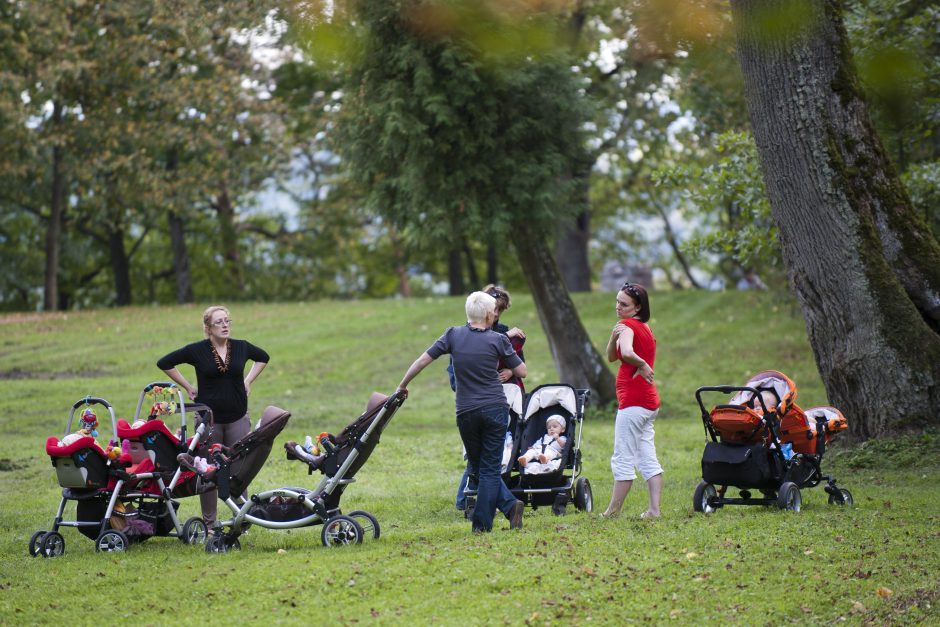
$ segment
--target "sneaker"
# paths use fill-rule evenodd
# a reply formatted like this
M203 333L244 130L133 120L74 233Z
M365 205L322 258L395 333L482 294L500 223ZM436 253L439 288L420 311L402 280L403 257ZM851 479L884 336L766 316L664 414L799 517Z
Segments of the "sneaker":
M510 522L510 529L521 529L523 525L522 522L525 504L521 501L517 500L511 509L509 518Z

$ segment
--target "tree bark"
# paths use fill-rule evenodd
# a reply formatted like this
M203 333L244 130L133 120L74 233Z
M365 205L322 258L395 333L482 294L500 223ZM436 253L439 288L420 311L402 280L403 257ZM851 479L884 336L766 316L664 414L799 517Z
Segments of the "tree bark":
M231 297L245 297L246 285L238 244L237 231L235 225L235 211L228 193L227 187L223 184L214 204L219 220L222 253L226 272L228 278L224 284L231 289Z
M455 248L448 253L448 268L449 290L449 295L454 296L465 295L465 290L463 278L463 272L461 258L461 249Z
M173 266L176 289L176 303L185 304L194 302L194 293L188 255L188 250L185 239L185 233L183 220L176 211L170 210L167 215L173 259Z
M111 264L115 285L115 305L120 306L126 306L132 303L130 272L130 265L125 246L123 229L117 228L109 232L108 239Z
M581 212L571 221L561 226L557 235L554 255L561 276L570 292L591 292L591 273L588 252L591 213L590 208L589 186L591 163L578 164L574 177L577 183L576 197L582 208Z
M60 143L58 135L58 128L62 120L62 103L56 99L53 104L52 122L53 128L53 152L52 189L49 221L47 227L45 247L44 302L43 307L45 311L53 311L59 308L59 292L58 287L61 232L64 212L65 196L64 149Z
M579 389L590 388L593 403L605 405L616 399L615 380L603 357L592 343L579 317L578 313L562 280L551 251L541 235L532 233L527 224L516 224L514 243L520 267L527 280L561 382L569 384Z
M479 280L479 276L477 272L472 251L471 250L469 245L464 241L462 248L467 267L467 273L470 283L473 287L472 289L476 290L483 287Z
M486 266L487 284L499 284L498 275L498 258L496 246L492 243L487 243L486 258Z
M938 257L910 203L877 137L858 89L838 0L731 0L747 103L774 220L779 230L783 258L802 309L817 365L831 402L847 416L851 434L863 439L940 422L940 339L931 320L936 320Z

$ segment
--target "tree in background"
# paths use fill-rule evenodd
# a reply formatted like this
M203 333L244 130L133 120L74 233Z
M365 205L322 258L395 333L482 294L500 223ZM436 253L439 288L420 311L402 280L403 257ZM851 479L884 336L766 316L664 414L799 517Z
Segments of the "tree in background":
M562 381L592 389L602 404L614 397L613 377L586 334L552 257L550 241L556 221L570 218L579 207L572 200L570 180L571 163L582 156L583 137L579 131L581 103L567 57L551 52L551 45L529 51L528 57L505 50L522 34L551 34L556 22L552 14L518 15L531 30L512 29L494 9L479 3L433 4L364 0L355 4L356 19L364 27L364 46L353 67L342 119L344 158L365 193L368 206L388 217L407 239L428 241L445 251L466 234L512 246L530 288ZM478 33L489 33L490 46L479 45ZM476 33L461 32L461 28L479 29Z
M749 112L773 217L779 229L784 262L802 308L814 354L831 402L844 410L855 436L866 437L937 423L940 394L940 247L912 206L871 122L852 60L840 2L807 0L732 0L732 7Z

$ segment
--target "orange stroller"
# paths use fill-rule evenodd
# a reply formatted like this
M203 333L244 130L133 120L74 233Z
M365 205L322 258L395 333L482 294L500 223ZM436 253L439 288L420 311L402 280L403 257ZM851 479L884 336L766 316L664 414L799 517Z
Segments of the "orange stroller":
M710 513L725 505L776 505L781 509L800 511L802 502L800 488L813 487L824 481L830 504L853 505L852 495L848 490L837 486L835 478L822 474L821 463L827 444L835 434L847 428L846 418L834 407L817 407L804 411L794 403L798 390L792 379L777 371L765 371L755 375L743 386L705 386L696 390L695 395L700 408L707 439L702 459L702 480L696 488L693 497L693 509L698 512ZM706 409L701 395L713 392L733 395L728 403ZM726 496L728 486L739 489L739 498ZM756 498L750 490L758 490L762 496Z

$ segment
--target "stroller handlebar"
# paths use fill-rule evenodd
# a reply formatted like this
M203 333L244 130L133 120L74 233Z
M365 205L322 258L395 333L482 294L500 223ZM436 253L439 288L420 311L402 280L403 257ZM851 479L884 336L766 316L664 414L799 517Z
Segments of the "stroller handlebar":
M770 409L765 406L761 391L767 390L772 391L775 396L779 396L773 388L758 388L747 386L740 386L721 385L717 386L703 386L698 388L695 392L695 396L704 417L708 413L702 400L702 392L716 392L726 394L730 394L736 392L751 392L755 395L754 397L760 404L765 414Z
M111 408L111 404L106 400L99 397L87 396L73 403L72 409L76 409L84 405L100 404L109 409Z

